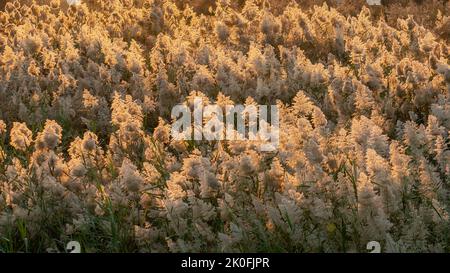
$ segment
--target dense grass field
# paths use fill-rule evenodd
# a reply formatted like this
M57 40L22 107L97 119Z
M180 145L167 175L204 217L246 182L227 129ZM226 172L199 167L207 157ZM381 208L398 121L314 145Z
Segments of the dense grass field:
M259 1L88 0L72 6L56 1L1 1L0 24L0 252L64 252L68 241L79 241L83 252L365 252L368 241L379 241L383 252L450 252L450 139L449 1L384 1L382 6L369 6L363 1ZM171 134L171 109L180 103L191 107L195 97L201 97L206 105L277 105L280 113L280 141L277 151L266 152L259 150L259 141L237 141L175 140Z

